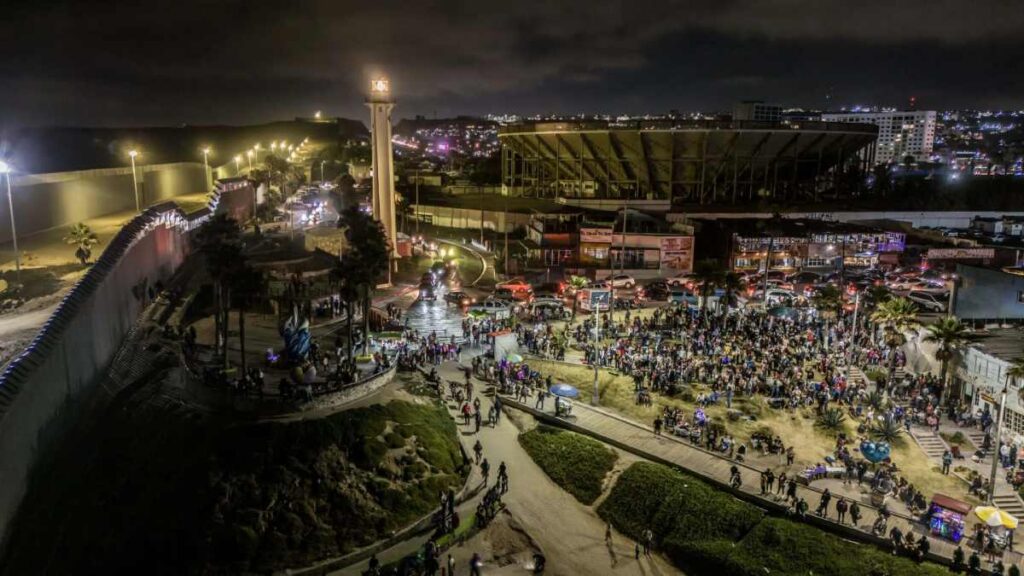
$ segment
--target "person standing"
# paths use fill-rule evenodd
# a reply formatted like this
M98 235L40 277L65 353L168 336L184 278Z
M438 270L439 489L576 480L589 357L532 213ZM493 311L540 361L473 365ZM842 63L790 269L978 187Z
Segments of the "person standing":
M606 522L605 541L606 547L607 545L610 549L612 545L612 529L610 523Z
M942 467L941 471L943 475L948 475L950 467L952 463L953 459L951 452L948 449L944 451L942 458Z
M474 412L475 433L479 433L481 427L482 419L481 412L478 410Z
M451 554L449 553L447 560L448 572L449 576L454 576L455 572L455 562Z
M778 478L778 485L776 495L781 496L784 492L786 488L787 482L787 477L785 472L781 472Z
M660 436L662 427L662 420L660 417L656 417L653 422L654 432L655 436Z
M850 511L852 525L856 528L861 517L861 511L858 503L855 499L850 506L849 513Z
M653 540L653 531L649 528L645 528L642 535L643 537L643 550L645 556L650 556L650 552Z
M773 487L775 480L775 476L773 471L769 467L766 471L766 489L765 494L771 495L773 491Z
M841 525L845 520L845 516L849 506L844 497L840 497L836 505L837 515L838 517L838 521Z
M482 559L478 553L474 552L474 553L470 561L470 576L481 576L480 568L482 563Z

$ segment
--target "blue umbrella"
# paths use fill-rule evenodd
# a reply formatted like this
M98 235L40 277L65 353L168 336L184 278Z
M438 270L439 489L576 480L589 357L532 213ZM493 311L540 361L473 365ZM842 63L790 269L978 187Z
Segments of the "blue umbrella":
M563 383L559 383L550 387L549 392L554 395L569 398L576 398L579 394L578 390L573 386Z

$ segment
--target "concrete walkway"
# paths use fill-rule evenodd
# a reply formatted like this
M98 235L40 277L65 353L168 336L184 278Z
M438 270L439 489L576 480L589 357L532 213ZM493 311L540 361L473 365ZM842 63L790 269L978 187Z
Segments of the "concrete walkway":
M759 495L759 470L707 451L674 436L655 436L652 428L607 411L578 402L573 404L573 416L567 419L553 418L553 402L549 398L543 410L537 410L532 403L526 407L505 397L506 405L544 417L553 423L586 434L650 460L678 467L717 485L724 490L731 490L728 486L731 465L741 468L743 483L736 495L763 508L779 512L786 506L775 497ZM858 528L835 522L834 499L829 519L809 515L806 521L841 536L888 547L888 540L875 539L870 533L870 527L879 513L865 498L860 503L863 517ZM925 525L906 516L891 514L888 524L889 529L897 525L904 533L911 531L918 537L927 533ZM930 538L932 559L949 561L956 546L945 540ZM817 487L800 485L796 494L806 500L812 512L817 508L821 492ZM1021 554L1009 551L1004 557L1004 564L1021 563Z
M499 464L505 461L509 472L509 492L503 496L503 501L512 516L542 551L548 560L545 574L572 576L587 574L605 574L647 576L657 576L681 573L658 555L638 560L633 559L634 541L616 532L610 549L604 542L605 525L595 513L552 482L518 443L519 429L504 415L495 428L483 426L479 433L474 433L475 426L465 427L459 417L459 437L468 454L472 454L472 447L479 437L484 448L483 455L491 465L491 482L495 481ZM378 558L386 564L414 551L427 540L426 534L378 554ZM468 574L468 562L478 541L478 537L449 551L455 560L456 574ZM532 559L523 555L515 557L515 563L504 566L484 563L482 574L526 574L525 562ZM463 373L455 362L446 362L438 370L443 380L464 381ZM492 406L492 397L479 393L486 385L474 379L474 397L480 396L484 414ZM334 573L357 576L367 567L364 562ZM477 503L476 498L460 507L460 513L474 510ZM453 417L458 417L458 405L447 403ZM464 360L479 351L474 350L464 354Z

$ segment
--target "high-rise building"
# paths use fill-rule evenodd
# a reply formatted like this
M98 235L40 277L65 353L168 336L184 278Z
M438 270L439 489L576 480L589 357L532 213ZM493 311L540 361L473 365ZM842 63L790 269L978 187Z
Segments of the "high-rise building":
M782 107L778 105L770 104L760 101L743 101L735 105L733 109L733 120L742 121L780 122L782 118Z
M917 160L927 159L933 150L936 120L936 111L885 111L877 112L826 113L821 116L823 121L875 124L879 129L875 157L877 163L901 162L903 158L910 156Z
M391 97L388 79L376 79L371 82L370 96L366 103L371 110L371 143L373 176L372 181L372 209L374 218L382 223L389 246L391 258L396 258L397 240L395 208L394 178L392 142L391 111L395 104Z

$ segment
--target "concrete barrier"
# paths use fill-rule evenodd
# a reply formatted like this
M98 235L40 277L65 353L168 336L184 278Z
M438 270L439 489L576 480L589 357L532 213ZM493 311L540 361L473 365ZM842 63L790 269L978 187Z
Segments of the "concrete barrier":
M251 197L251 187L241 187L212 194L208 207L188 215L172 202L156 205L143 212L122 228L84 276L65 296L29 346L9 364L0 376L0 553L9 539L8 528L26 491L34 465L42 455L58 442L69 428L83 413L88 400L95 397L96 387L145 303L147 288L171 276L189 254L189 234L219 209L222 199L232 204L231 196Z

